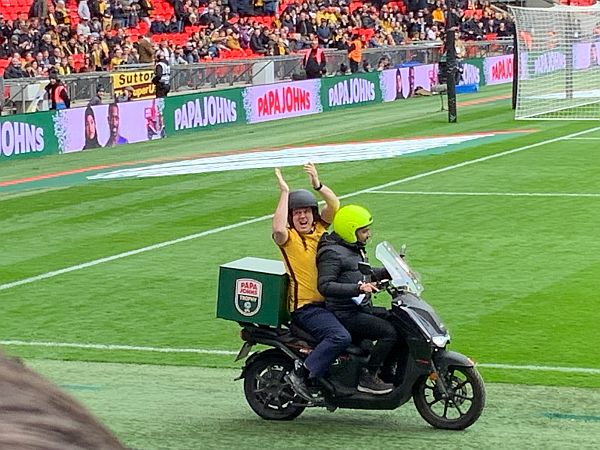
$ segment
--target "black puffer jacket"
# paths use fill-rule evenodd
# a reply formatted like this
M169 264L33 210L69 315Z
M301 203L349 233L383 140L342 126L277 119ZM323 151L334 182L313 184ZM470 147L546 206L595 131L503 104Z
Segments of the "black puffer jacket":
M324 234L321 238L317 248L318 289L325 298L327 309L334 312L340 312L345 311L349 312L361 310L361 306L357 305L351 298L360 295L359 281L367 282L372 281L371 277L363 275L359 269L359 262L368 262L364 244L349 244L334 232ZM387 271L382 268L373 268L375 281L387 277Z

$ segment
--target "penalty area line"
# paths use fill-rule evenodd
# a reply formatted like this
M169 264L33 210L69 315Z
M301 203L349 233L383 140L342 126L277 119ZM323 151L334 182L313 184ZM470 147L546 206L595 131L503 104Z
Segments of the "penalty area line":
M39 281L112 261L158 249L236 228L270 219L274 215L268 214L251 220L247 220L201 232L141 248L94 260L15 281L7 283L0 284L0 291L5 290ZM549 144L572 138L600 130L600 126L567 135L554 138L523 146L486 156L466 161L404 178L343 195L338 198L342 199L349 198L363 194L420 179L486 161Z
M0 345L11 346L45 347L48 348L67 348L91 350L114 351L126 351L147 352L168 353L183 354L187 353L203 355L214 355L233 356L238 354L238 351L211 349L189 348L179 348L107 344L94 344L55 342L12 340L0 340ZM595 375L600 375L600 369L592 368L575 367L553 366L527 365L486 363L477 363L477 367L492 369L524 371L535 371L552 372L575 373Z
M596 140L600 140L600 137L580 137L573 137L571 138L567 138L567 140L590 140L594 141Z
M566 197L570 198L585 197L595 198L600 197L600 193L530 193L524 192L520 193L500 192L455 192L433 191L394 191L372 190L369 194L388 194L411 195L447 196L495 196L518 197Z

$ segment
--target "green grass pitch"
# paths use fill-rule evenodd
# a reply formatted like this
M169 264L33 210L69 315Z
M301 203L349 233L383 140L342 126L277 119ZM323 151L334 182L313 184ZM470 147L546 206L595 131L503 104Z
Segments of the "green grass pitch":
M0 165L0 182L104 164L151 160L164 157L183 158L204 153L400 138L412 138L481 132L528 130L447 151L376 160L318 165L322 180L342 196L440 169L454 168L342 200L367 206L375 216L375 242L407 243L409 263L422 275L426 297L444 319L453 337L451 347L479 361L486 382L573 388L599 388L600 355L595 349L598 318L597 306L600 253L597 232L600 219L600 180L598 176L600 131L590 122L514 122L509 100L492 100L509 91L505 86L459 97L459 102L490 98L488 102L459 107L459 124L449 124L437 98L421 98L251 126L243 126L186 135L150 143ZM21 185L0 187L0 318L0 339L9 353L31 360L52 375L61 371L44 359L181 366L182 371L212 367L224 371L238 366L231 355L176 351L180 349L236 351L240 345L238 324L214 319L218 265L245 256L279 258L267 219L13 287L9 283L272 214L279 196L272 168L196 175L86 182L81 174ZM107 415L109 424L138 446L153 448L151 435L133 438L122 429L122 417ZM299 166L282 169L292 188L307 187L307 179ZM149 347L166 351L63 347L60 343ZM586 369L582 371L532 370L532 365ZM242 387L226 378L219 389L240 391ZM256 423L247 406L240 402L237 409L246 410L245 420ZM175 444L156 448L190 448L186 443ZM514 153L483 159L512 149ZM344 412L346 419L359 412ZM264 433L269 427L257 422Z

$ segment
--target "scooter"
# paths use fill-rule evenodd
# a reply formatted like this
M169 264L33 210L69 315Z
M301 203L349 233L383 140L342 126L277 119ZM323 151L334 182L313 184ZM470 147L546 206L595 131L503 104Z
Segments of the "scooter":
M328 376L320 380L314 400L300 397L285 377L293 369L295 361L303 361L317 343L313 337L292 323L288 328L263 326L242 322L241 338L245 341L235 361L247 358L241 374L237 379L244 379L245 396L249 405L256 414L267 420L291 420L297 417L308 407L323 407L333 412L338 408L382 410L393 410L412 399L421 417L436 429L462 430L476 422L484 409L486 393L484 383L472 360L461 354L447 349L450 339L448 331L431 306L420 297L423 288L418 277L406 263L403 252L399 254L388 242L381 242L376 249L376 257L386 267L391 279L380 282L379 287L391 296L390 319L402 336L402 341L393 352L395 357L384 370L392 375L390 380L394 386L392 392L380 396L361 392L356 389L361 371L368 364L371 341L364 341L348 347L330 367ZM271 347L248 356L255 344ZM367 281L371 270L368 263L360 269Z

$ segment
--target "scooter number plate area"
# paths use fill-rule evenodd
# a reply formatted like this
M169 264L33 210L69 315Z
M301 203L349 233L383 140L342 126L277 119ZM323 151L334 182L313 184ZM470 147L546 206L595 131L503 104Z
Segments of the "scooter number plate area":
M254 345L247 342L246 341L240 350L235 360L236 361L238 361L247 357L250 352L250 351L253 346Z

